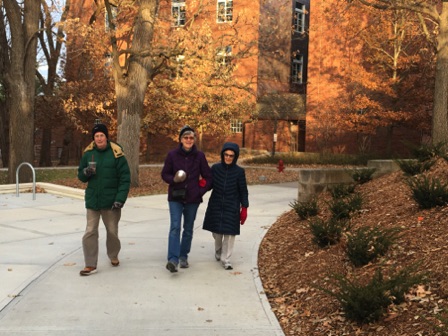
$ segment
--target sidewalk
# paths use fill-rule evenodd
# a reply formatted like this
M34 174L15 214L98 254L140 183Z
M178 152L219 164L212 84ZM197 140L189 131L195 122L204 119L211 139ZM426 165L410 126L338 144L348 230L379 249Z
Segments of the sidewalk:
M82 199L49 194L37 194L34 201L31 193L11 194L0 194L0 335L79 335L120 336L124 335L217 336L239 335L258 336L284 335L264 294L257 270L257 255L260 242L269 227L281 213L290 209L289 203L297 197L297 182L283 184L249 186L250 204L247 221L236 240L233 261L234 269L226 272L214 258L213 240L209 232L202 230L202 221L210 192L205 198L198 211L192 248L189 259L191 267L172 274L165 269L168 231L168 207L165 195L129 198L123 210L120 225L122 248L120 255L121 264L118 268L111 267L105 252L105 230L101 228L98 273L87 277L79 277L79 271L84 267L81 240L85 226L85 207Z

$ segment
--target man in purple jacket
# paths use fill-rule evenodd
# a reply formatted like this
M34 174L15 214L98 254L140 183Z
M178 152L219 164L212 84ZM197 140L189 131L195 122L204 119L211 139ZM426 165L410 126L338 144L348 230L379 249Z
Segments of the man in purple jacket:
M191 249L194 223L199 205L203 201L202 196L212 187L212 175L210 167L203 152L197 150L195 143L195 132L190 126L186 125L180 130L179 139L180 143L178 147L168 153L161 174L164 181L169 184L168 191L168 198L170 217L170 226L168 244L168 261L166 268L171 272L177 272L179 263L181 268L189 268L188 255ZM182 215L184 218L182 237L180 236L181 229Z

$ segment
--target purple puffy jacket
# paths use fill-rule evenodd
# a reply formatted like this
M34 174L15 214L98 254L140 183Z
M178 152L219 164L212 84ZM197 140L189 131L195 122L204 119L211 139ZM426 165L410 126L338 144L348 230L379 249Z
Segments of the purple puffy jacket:
M203 152L199 151L195 144L189 152L184 151L179 143L179 147L169 152L166 157L161 175L164 181L169 184L168 191L168 201L175 201L172 196L172 191L175 189L180 189L185 188L186 192L185 203L200 203L203 201L202 196L212 187L212 176L211 169ZM179 170L184 170L188 176L184 182L176 183L174 181L174 175ZM199 182L200 176L207 181L205 187L200 187Z

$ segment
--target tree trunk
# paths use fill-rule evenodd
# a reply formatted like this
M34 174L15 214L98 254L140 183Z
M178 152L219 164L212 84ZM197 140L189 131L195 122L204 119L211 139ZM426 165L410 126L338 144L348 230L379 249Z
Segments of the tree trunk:
M64 134L63 145L62 151L59 163L58 165L62 166L64 165L68 165L70 160L70 152L69 147L71 143L73 140L73 129L66 129ZM73 159L77 159L76 157Z
M4 102L0 102L0 151L2 163L2 167L7 167L9 159L9 122L7 106Z
M146 145L145 162L148 163L152 160L151 159L150 149L152 138L151 133L147 132L146 135Z
M118 122L118 143L123 146L129 165L131 173L131 187L135 187L139 186L139 164L140 142L140 125L144 102L145 93L153 71L152 64L152 58L149 56L139 56L142 50L150 50L153 37L155 22L159 4L159 0L141 0L137 17L135 21L132 48L132 57L128 60L129 64L128 69L120 69L116 66L114 67L115 87L117 98ZM115 65L118 61L118 55L115 55Z
M52 165L51 152L52 130L48 128L44 128L42 131L42 136L41 147L39 165L41 167L51 167Z
M16 171L19 165L24 162L34 163L34 113L35 79L37 47L37 40L36 35L39 28L40 1L32 0L25 0L21 6L17 2L10 0L3 0L3 4L10 26L10 66L5 75L5 82L7 83L9 104L10 108L10 148L8 170L8 179L9 183L15 183ZM20 182L28 182L32 181L32 175L30 169L22 169L19 176Z
M118 143L123 147L129 166L131 174L131 187L139 187L139 174L140 132L140 123L143 106L144 92L146 89L146 82L140 82L137 80L130 81L131 85L127 86L116 85L118 116ZM143 68L140 72L144 72Z
M34 100L34 95L30 95L27 87L27 83L18 78L13 85L15 88L9 98L11 102L12 112L10 116L10 152L8 170L8 183L16 183L16 171L20 163L27 162L34 166L34 108L33 104ZM19 182L32 182L32 172L28 169L20 169Z
M443 142L448 142L448 3L444 2L439 24L439 34L437 40L438 44L435 79L434 100L434 106L432 122L432 143L437 144Z

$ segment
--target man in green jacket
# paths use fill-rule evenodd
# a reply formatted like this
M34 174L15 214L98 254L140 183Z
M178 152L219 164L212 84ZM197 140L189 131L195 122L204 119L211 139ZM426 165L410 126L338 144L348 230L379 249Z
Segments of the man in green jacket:
M98 231L99 221L101 216L107 232L106 249L112 266L119 266L118 255L122 246L118 237L118 224L121 217L121 209L126 201L130 186L130 172L128 164L121 146L108 140L108 130L104 124L96 124L91 132L93 140L85 149L78 168L78 177L80 181L88 183L85 192L85 204L87 211L87 225L82 241L85 263L85 268L79 272L81 276L87 276L97 272L98 252Z

